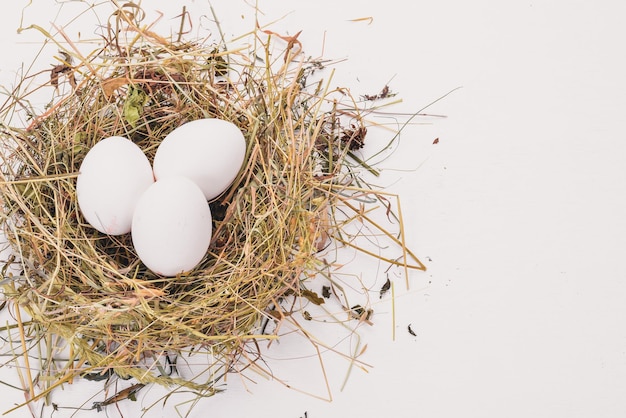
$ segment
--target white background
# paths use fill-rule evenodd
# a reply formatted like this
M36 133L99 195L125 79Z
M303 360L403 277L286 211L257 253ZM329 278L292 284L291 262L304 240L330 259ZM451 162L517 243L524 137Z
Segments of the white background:
M387 187L401 196L410 247L422 257L430 270L411 276L418 285L409 292L398 282L396 341L391 340L389 305L380 304L374 323L363 335L369 347L364 359L374 367L367 373L354 370L344 391L338 391L345 373L345 363L330 374L333 402L321 401L260 378L245 390L237 379L230 379L227 392L200 402L189 416L298 418L343 417L626 417L626 198L626 63L624 51L626 3L619 1L400 1L260 1L262 24L287 15L271 27L276 32L295 34L299 29L307 54L348 59L336 69L336 84L350 87L355 94L374 94L387 83L404 101L393 110L411 113L458 86L463 87L427 110L447 117L408 126L392 159L384 163ZM31 63L38 38L34 33L16 34L24 1L3 2L1 82L10 85L21 62ZM227 35L242 34L254 25L252 8L241 1L212 1ZM293 360L270 360L272 368L325 393L318 368ZM54 2L38 0L26 12L26 24L37 23L49 29ZM60 405L79 406L95 390L68 387ZM179 12L182 2L144 1L145 10L162 9L170 18ZM134 417L157 389L140 394L139 402L119 404L125 417ZM0 401L4 411L23 397L8 388ZM207 1L186 2L194 14L208 13ZM164 409L152 409L147 416L176 416L169 402ZM289 339L276 348L276 358L290 352ZM47 411L44 416L69 416L74 410ZM12 370L0 369L1 378L12 380ZM100 416L95 412L80 411L77 417ZM405 331L409 322L418 335L414 338ZM108 408L108 417L121 416L116 408ZM30 416L24 408L9 416ZM350 20L372 16L373 22Z

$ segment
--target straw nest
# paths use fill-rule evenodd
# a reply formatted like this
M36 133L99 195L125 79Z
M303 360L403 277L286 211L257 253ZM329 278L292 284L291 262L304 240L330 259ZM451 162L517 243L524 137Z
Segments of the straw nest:
M212 393L217 373L204 382L164 372L164 356L208 349L225 372L237 361L255 361L247 354L258 340L277 337L262 326L288 317L298 305L281 303L288 298L304 298L315 304L323 302L322 296L307 288L307 281L320 274L329 275L329 267L319 253L330 246L357 245L343 230L351 221L369 219L356 200L362 195L376 196L376 191L359 183L359 172L373 170L353 154L363 145L367 129L362 115L348 91L331 90L323 81L310 82L310 76L324 66L321 61L304 59L297 37L284 37L258 27L249 34L250 47L236 50L221 42L195 41L160 36L139 24L140 9L124 6L115 10L103 35L103 44L90 54L80 54L68 38L59 43L61 60L50 72L49 84L68 88L67 94L57 94L46 111L32 114L22 92L5 103L2 112L5 122L18 113L29 118L23 127L2 125L2 227L16 257L3 268L5 298L15 302L30 318L22 319L16 310L23 349L37 336L58 347L57 336L66 344L68 358L51 373L60 384L80 376L95 378L113 373L145 383L183 386ZM95 231L84 220L78 208L75 187L79 167L88 150L103 137L118 135L131 139L152 159L161 140L172 130L186 122L209 116L235 122L247 140L246 163L231 188L210 203L214 218L213 238L208 253L194 271L171 278L158 277L143 266L133 249L130 236L108 236ZM408 249L402 249L403 259L387 262L423 269L416 257L410 266ZM400 247L402 239L388 234ZM356 319L367 312L356 309ZM279 55L272 47L281 46Z

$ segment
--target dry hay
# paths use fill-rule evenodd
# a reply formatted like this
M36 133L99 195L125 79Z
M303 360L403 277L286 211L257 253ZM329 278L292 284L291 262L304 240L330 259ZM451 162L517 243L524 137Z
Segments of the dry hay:
M350 223L367 223L398 246L401 257L386 262L408 268L425 269L403 244L403 235L394 235L375 223L359 199L366 196L384 210L388 207L384 192L368 187L361 174L375 171L354 154L363 144L367 129L363 113L348 90L331 88L328 83L310 76L324 68L324 61L307 59L297 38L282 36L258 27L247 36L252 40L248 49L233 49L225 43L164 37L147 29L140 21L141 10L131 3L116 8L103 31L103 44L89 54L82 54L68 38L61 41L44 32L48 40L60 44L62 61L52 69L49 84L70 87L69 93L57 96L47 111L35 114L24 99L28 92L15 93L0 109L5 122L28 113L27 127L1 125L3 153L1 180L3 207L0 224L17 257L5 265L3 285L6 300L18 305L31 318L23 320L16 308L19 342L25 352L41 340L49 350L65 347L69 357L61 364L43 355L40 367L53 378L36 393L32 375L28 378L32 400L80 376L94 379L103 376L133 377L141 384L155 383L190 388L206 395L215 392L215 382L236 363L253 364L258 361L258 341L277 338L277 332L266 332L264 325L285 320L301 305L292 302L300 297L316 305L324 301L323 297L307 287L309 280L323 275L333 287L332 268L320 254L327 248L347 245L360 249L355 237L345 232ZM173 278L158 277L144 267L135 255L129 235L113 237L99 233L85 223L76 204L75 185L78 168L87 151L102 138L115 135L126 136L141 147L151 160L164 135L187 121L213 116L233 122L243 131L247 142L246 163L232 187L211 204L215 227L210 248L202 262L190 273ZM166 355L203 351L213 354L217 366L205 381L164 372ZM340 302L349 317L367 321L367 309ZM363 248L363 252L374 257L380 256ZM283 48L276 55L274 44Z

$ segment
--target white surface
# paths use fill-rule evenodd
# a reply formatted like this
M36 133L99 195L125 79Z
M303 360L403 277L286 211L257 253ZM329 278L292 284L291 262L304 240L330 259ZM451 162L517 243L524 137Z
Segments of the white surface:
M189 416L298 418L341 417L608 417L626 417L626 270L623 260L626 248L626 143L625 139L626 87L624 50L626 3L618 1L550 1L524 2L472 1L300 1L260 3L265 23L291 12L271 29L294 34L301 29L305 50L315 57L324 49L325 57L349 59L337 67L335 83L350 87L356 94L375 93L386 83L405 100L393 110L412 112L457 86L464 87L427 111L448 116L429 125L412 125L404 132L399 150L385 167L419 170L387 172L389 188L401 194L411 246L427 263L429 272L414 275L415 284L433 281L428 288L407 293L399 285L397 302L397 340L391 342L388 311L377 315L374 327L363 331L369 347L364 359L375 367L368 374L354 371L344 392L338 390L345 368L331 374L334 399L330 404L265 381L248 386L249 394L232 378L226 393L201 401ZM25 43L33 34L16 36L20 2L6 2L2 16L3 46L2 81L10 83L19 61L31 62ZM242 1L216 1L212 2L228 35L250 29L252 11ZM276 375L289 370L322 391L318 367L303 368L301 361L270 361ZM33 23L49 18L38 1L27 14ZM136 416L140 402L119 404L126 417ZM289 338L276 347L276 357L290 355ZM169 401L163 413L152 410L148 416L175 416ZM207 11L207 2L196 1L192 6ZM108 408L108 417L120 416L119 410ZM1 399L3 405L11 405L18 397ZM59 410L53 417L65 416L73 411ZM410 322L418 337L405 332ZM165 10L163 0L149 6ZM372 16L373 22L349 20ZM27 416L26 409L9 416ZM81 418L98 414L81 411Z

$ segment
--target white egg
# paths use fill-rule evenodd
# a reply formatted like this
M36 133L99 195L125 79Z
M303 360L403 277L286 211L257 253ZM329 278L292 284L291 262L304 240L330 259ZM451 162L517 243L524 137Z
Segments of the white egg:
M127 139L119 136L113 136L104 139L95 144L88 152L80 166L76 187L76 191L79 207L84 217L89 224L100 232L111 235L118 235L130 232L132 219L135 206L140 196L154 181L153 172L149 161L138 145Z
M175 175L180 175L190 178L201 188L207 200L215 198L229 187L239 172L244 161L246 150L245 138L237 126L230 122L214 118L207 118L189 122L175 129L166 136L158 147L153 164L155 178L159 180Z
M212 220L210 208L200 188L188 178L180 176L172 176L157 181L144 192L136 206L132 222L132 241L138 256L149 269L162 276L172 276L192 270L202 259L208 250L212 233Z

